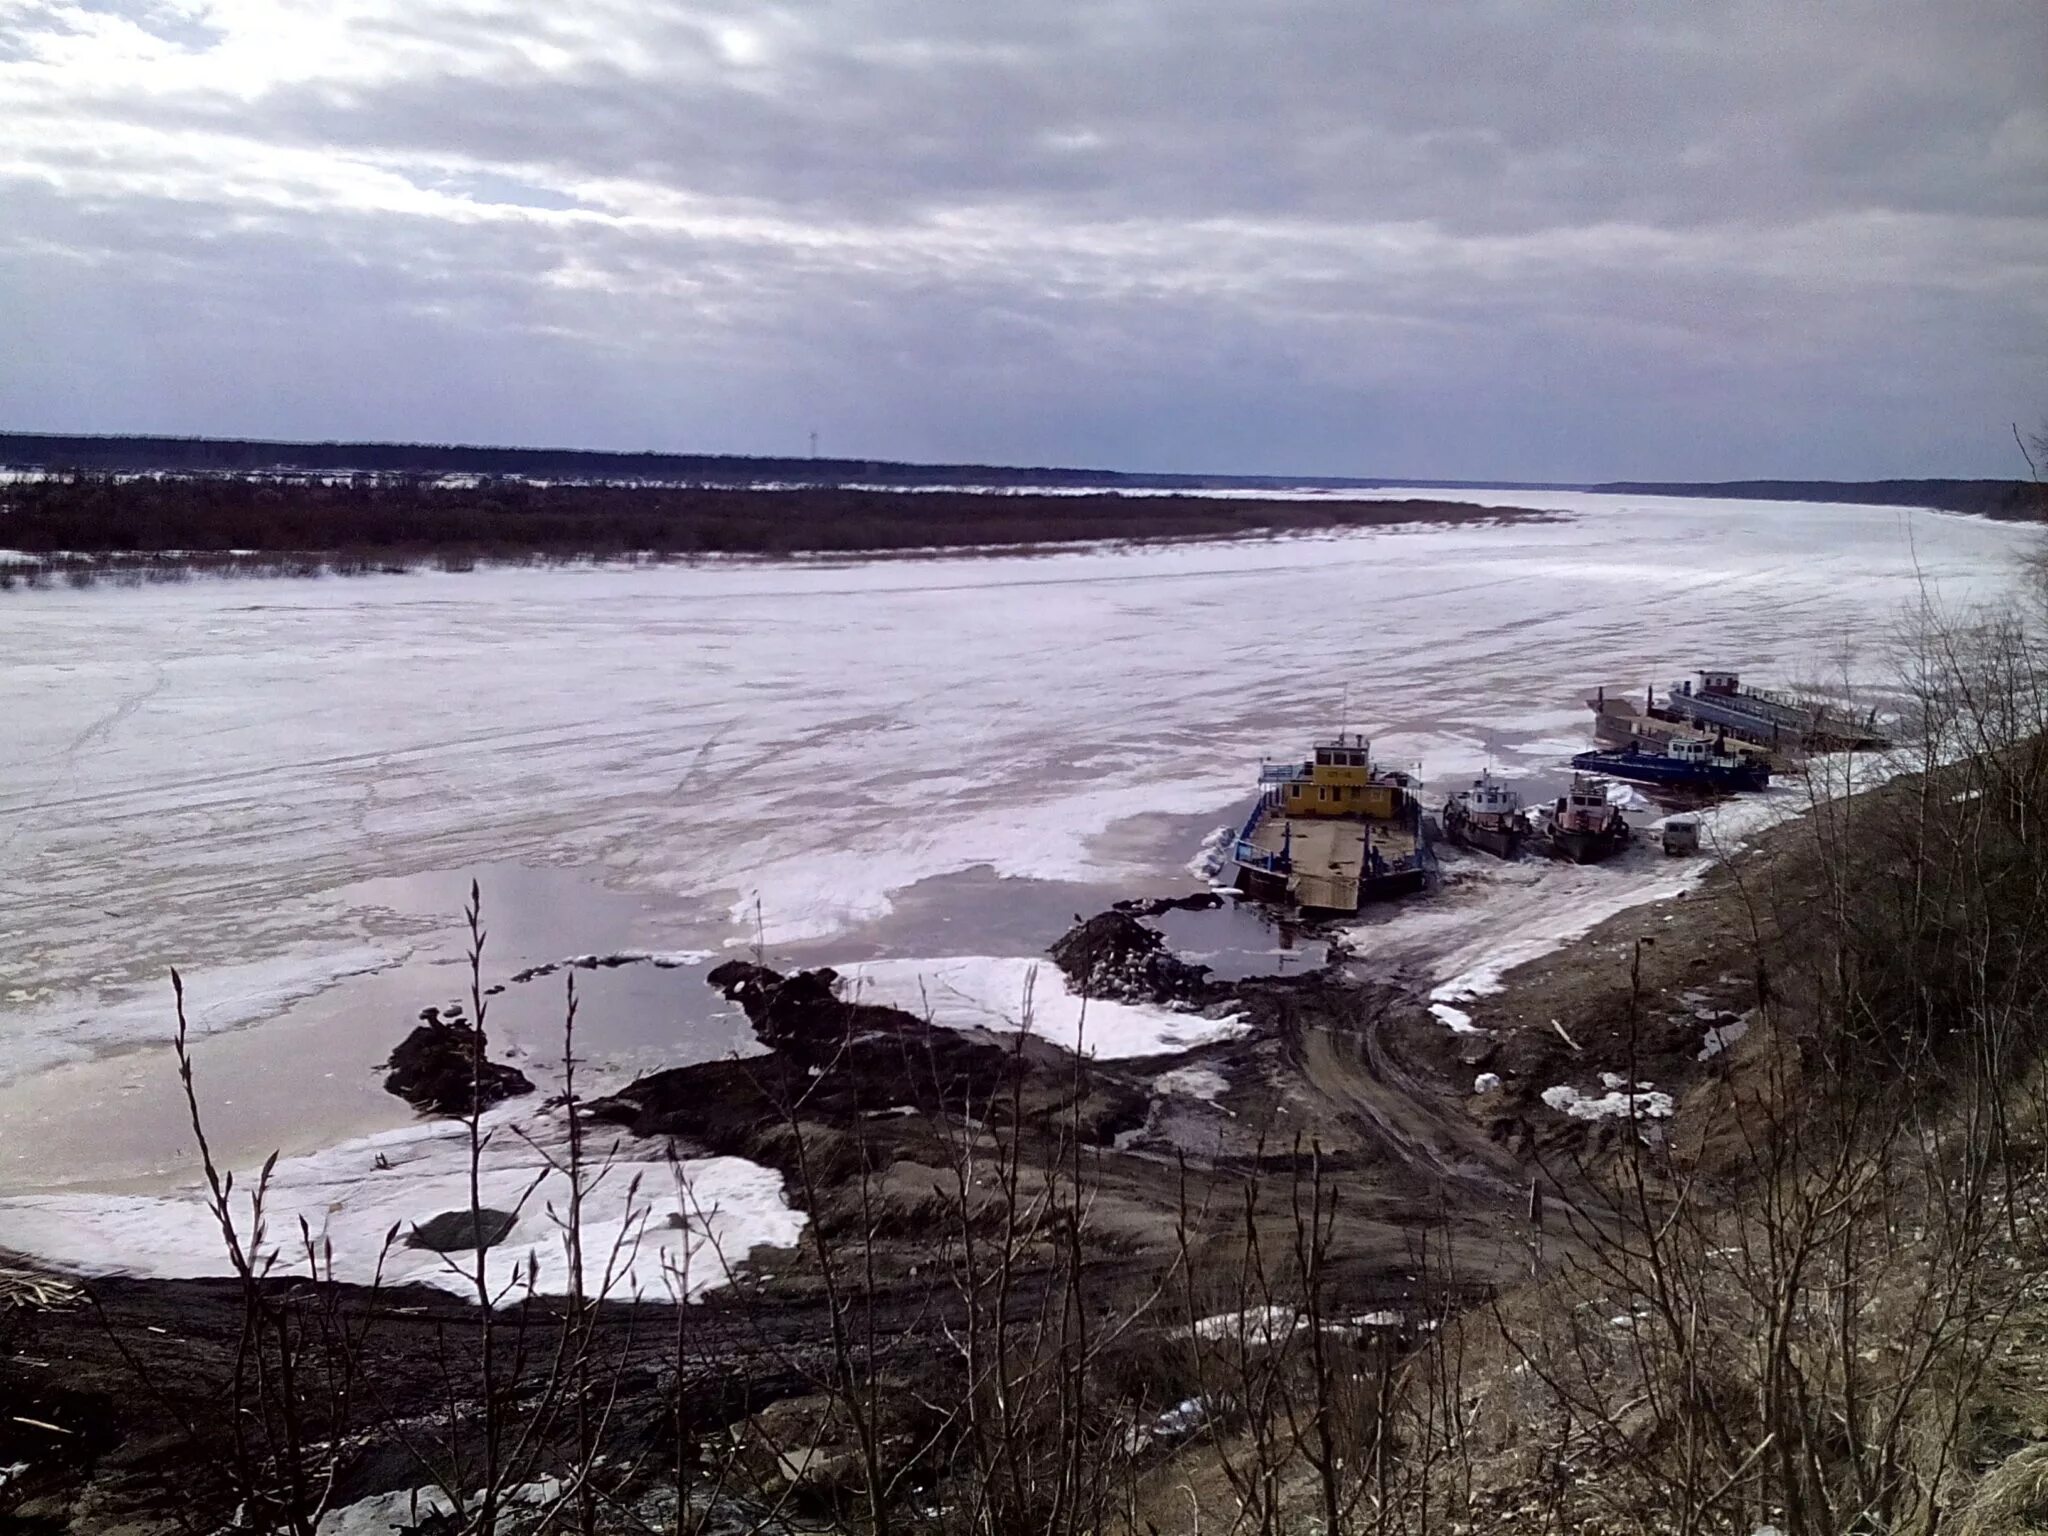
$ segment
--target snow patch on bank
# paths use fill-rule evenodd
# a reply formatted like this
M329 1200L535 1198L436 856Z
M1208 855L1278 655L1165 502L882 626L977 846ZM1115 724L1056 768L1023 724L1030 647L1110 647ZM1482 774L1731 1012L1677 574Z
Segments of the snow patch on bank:
M317 1523L317 1536L391 1536L395 1531L429 1523L434 1517L454 1514L454 1503L438 1486L428 1485L378 1494L325 1512ZM564 1500L567 1489L560 1479L548 1475L532 1483L501 1490L500 1509L521 1507L544 1511ZM472 1506L482 1498L482 1489L472 1494Z
M1733 854L1764 831L1808 810L1821 798L1873 787L1910 766L1877 767L1883 760L1871 757L1848 764L1818 762L1809 783L1789 782L1697 812L1703 857L1672 858L1656 847L1661 820L1639 829L1631 846L1607 863L1584 866L1550 860L1471 861L1476 878L1464 900L1418 903L1382 923L1356 925L1347 934L1360 957L1373 963L1414 963L1433 984L1428 993L1431 1012L1455 1032L1475 1028L1463 1003L1500 992L1509 971L1568 945L1622 910L1682 895L1700 884L1718 857Z
M1481 1032L1466 1012L1444 1001L1432 1001L1429 1011L1453 1032L1461 1034L1475 1034Z
M1591 1121L1611 1118L1668 1119L1674 1113L1674 1102L1670 1094L1654 1091L1652 1083L1640 1082L1633 1084L1612 1073L1602 1074L1602 1086L1609 1091L1596 1097L1569 1085L1558 1085L1544 1090L1541 1097L1547 1106L1576 1119Z
M1241 1342L1249 1346L1268 1347L1283 1344L1312 1326L1307 1314L1294 1307L1268 1305L1204 1317L1194 1322L1190 1332L1199 1340ZM1326 1320L1322 1326L1323 1333L1355 1338L1370 1331L1400 1329L1406 1322L1402 1313L1391 1309Z
M1732 1047L1747 1035L1750 1026L1747 1018L1736 1018L1728 1023L1707 1027L1696 1059L1703 1062L1711 1059Z
M1160 1006L1080 997L1071 991L1063 974L1054 965L1030 958L982 956L919 960L876 960L838 967L842 998L901 1009L948 1028L1013 1033L1024 1029L1070 1051L1106 1059L1168 1054L1242 1036L1252 1027L1238 1016L1213 1018Z
M422 1284L473 1296L469 1254L442 1254L405 1245L405 1234L438 1214L470 1209L467 1129L461 1122L436 1119L277 1163L266 1190L261 1234L250 1217L257 1170L238 1170L232 1204L244 1243L282 1274L308 1272L298 1223L304 1219L317 1246L331 1245L334 1279L367 1286L380 1278L385 1285ZM685 1159L673 1167L654 1144L591 1126L585 1130L584 1283L587 1293L615 1298L693 1296L724 1284L755 1246L794 1246L807 1218L785 1202L780 1174L735 1156ZM221 1231L201 1191L196 1188L170 1195L56 1194L0 1198L0 1221L9 1247L71 1272L167 1279L230 1275ZM529 1264L539 1294L566 1294L570 1276L564 1229L570 1182L553 1164L566 1163L566 1123L558 1110L535 1117L527 1106L505 1106L488 1116L480 1180L482 1206L517 1216L509 1234L488 1252L487 1271L493 1296L523 1294ZM398 1237L385 1251L385 1235L396 1226Z
M1185 1066L1164 1073L1152 1079L1151 1088L1157 1094L1195 1099L1202 1102L1213 1103L1229 1088L1228 1080L1214 1068L1199 1066Z

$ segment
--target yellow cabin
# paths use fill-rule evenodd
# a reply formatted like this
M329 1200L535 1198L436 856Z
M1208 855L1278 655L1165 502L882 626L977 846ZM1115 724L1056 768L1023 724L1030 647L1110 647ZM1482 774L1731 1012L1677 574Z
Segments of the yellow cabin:
M1314 744L1312 761L1299 764L1269 765L1262 773L1262 782L1279 792L1277 809L1289 817L1349 817L1391 821L1400 817L1407 799L1402 777L1373 769L1369 744L1361 734L1347 733Z
M1362 900L1420 890L1434 866L1421 836L1420 809L1411 792L1414 781L1407 773L1375 766L1365 737L1345 733L1314 743L1311 760L1261 763L1259 799L1232 845L1233 884L1249 894L1318 911L1356 912Z

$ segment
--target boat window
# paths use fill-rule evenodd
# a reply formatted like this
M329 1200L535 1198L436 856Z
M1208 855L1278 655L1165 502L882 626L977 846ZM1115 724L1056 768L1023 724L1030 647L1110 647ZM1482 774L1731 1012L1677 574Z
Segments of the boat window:
M1326 801L1328 797L1328 791L1326 787L1318 786L1318 801Z

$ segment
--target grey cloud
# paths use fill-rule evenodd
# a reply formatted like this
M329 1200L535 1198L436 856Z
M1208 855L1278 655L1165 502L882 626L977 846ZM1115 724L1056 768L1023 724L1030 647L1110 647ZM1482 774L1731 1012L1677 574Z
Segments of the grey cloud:
M1998 27L1922 7L1741 8L1711 37L1684 10L1650 22L1637 12L1569 4L1379 10L1346 3L941 7L874 1L777 16L762 67L727 67L710 41L718 10L616 7L570 37L613 36L557 71L533 63L527 44L561 46L560 10L536 7L524 30L422 5L397 13L403 36L442 55L465 49L474 62L365 85L282 86L254 100L100 101L102 111L247 127L300 143L354 150L507 158L863 217L1026 195L1090 218L1126 211L1437 219L1459 229L1529 228L1557 218L1701 222L1862 206L2041 212L2048 186L1992 176L1992 145L2011 114L2043 96L2026 63L2048 54L2048 24L2024 5L2001 6Z
M2028 65L2048 52L2048 16L2031 5L1653 8L1567 4L1376 8L1324 0L935 7L880 0L815 7L566 5L494 20L432 2L398 8L369 41L377 69L134 91L79 77L19 85L29 122L105 124L101 134L50 133L0 175L0 301L29 318L0 368L0 415L27 425L422 436L788 452L815 425L839 451L1221 469L1523 476L2005 472L2002 420L2041 409L2048 314L2048 92ZM321 185L274 150L396 176L447 201L420 207Z

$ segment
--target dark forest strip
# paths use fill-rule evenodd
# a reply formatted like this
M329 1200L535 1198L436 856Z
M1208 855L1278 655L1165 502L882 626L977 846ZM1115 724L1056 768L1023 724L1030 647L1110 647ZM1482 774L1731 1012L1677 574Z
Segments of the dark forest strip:
M345 481L79 476L28 480L0 488L0 546L32 554L177 555L207 565L213 556L319 554L336 569L450 556L478 560L581 556L842 553L1037 545L1080 541L1210 538L1417 522L1454 523L1549 519L1553 514L1427 500L1361 501L927 491L910 492L809 488L770 490L489 482L466 488L366 478Z

